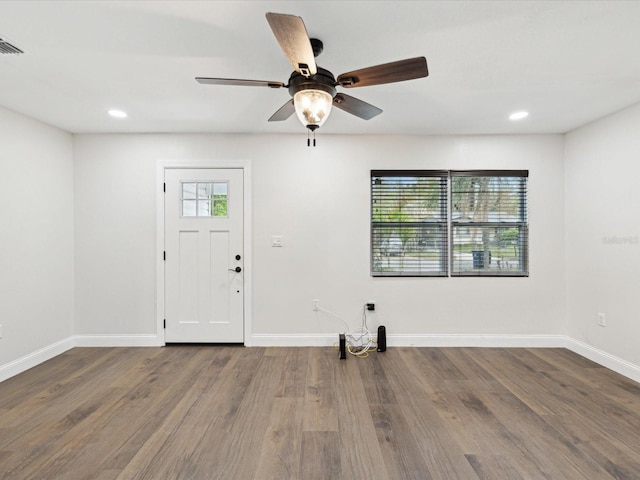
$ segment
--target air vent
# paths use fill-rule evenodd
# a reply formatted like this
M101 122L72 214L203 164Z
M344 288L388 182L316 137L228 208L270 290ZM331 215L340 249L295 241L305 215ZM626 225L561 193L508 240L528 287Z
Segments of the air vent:
M7 41L1 38L0 39L0 54L15 54L17 55L25 53L20 49Z

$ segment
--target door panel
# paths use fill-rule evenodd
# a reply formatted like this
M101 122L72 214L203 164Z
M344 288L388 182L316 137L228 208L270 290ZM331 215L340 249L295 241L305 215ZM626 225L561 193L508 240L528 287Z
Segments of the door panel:
M244 343L243 276L243 169L165 169L165 246L166 250L165 271L165 314L166 320L165 341L169 343L175 342L216 343Z
M229 322L230 314L229 304L232 293L230 290L231 284L228 279L236 275L229 272L228 260L231 256L229 241L230 237L229 232L223 231L211 231L209 239L210 254L209 256L211 263L210 270L209 287L211 291L210 303L209 308L212 315L210 320L214 323L223 324Z

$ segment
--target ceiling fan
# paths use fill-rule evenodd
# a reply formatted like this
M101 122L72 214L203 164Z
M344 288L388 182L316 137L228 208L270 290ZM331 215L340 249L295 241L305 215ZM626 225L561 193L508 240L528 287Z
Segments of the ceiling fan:
M268 121L282 121L287 119L295 112L303 124L313 133L323 124L329 115L332 105L346 112L363 119L368 120L383 112L381 109L349 95L337 92L336 87L352 88L404 81L429 76L425 57L407 59L365 68L344 73L335 78L331 72L316 65L315 58L324 50L322 41L309 37L302 18L294 15L274 13L267 13L266 18L278 42L294 69L287 83L273 81L196 77L200 84L268 87L272 88L287 88L292 98L273 114Z

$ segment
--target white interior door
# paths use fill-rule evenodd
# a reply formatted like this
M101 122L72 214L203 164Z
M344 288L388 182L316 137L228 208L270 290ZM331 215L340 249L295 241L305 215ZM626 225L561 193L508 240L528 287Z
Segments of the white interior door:
M165 342L170 343L244 343L243 274L244 263L243 240L243 169L214 169L165 169Z

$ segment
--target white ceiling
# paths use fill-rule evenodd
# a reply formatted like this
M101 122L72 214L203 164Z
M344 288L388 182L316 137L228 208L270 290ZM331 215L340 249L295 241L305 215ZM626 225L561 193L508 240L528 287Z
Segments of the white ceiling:
M393 84L340 90L381 108L384 113L367 122L336 109L318 133L377 134L430 134L564 133L640 101L640 2L634 1L270 1L73 1L0 1L0 37L24 50L24 55L0 55L0 105L71 132L194 132L307 133L295 116L284 122L267 122L268 117L290 98L286 89L199 85L194 76L239 78L287 82L291 68L265 20L266 11L301 15L311 36L323 40L325 48L317 63L337 75L354 69L425 55L431 74L426 78ZM111 119L105 112L110 108L121 108L130 114L126 120ZM524 108L531 116L519 122L510 122L507 115Z

